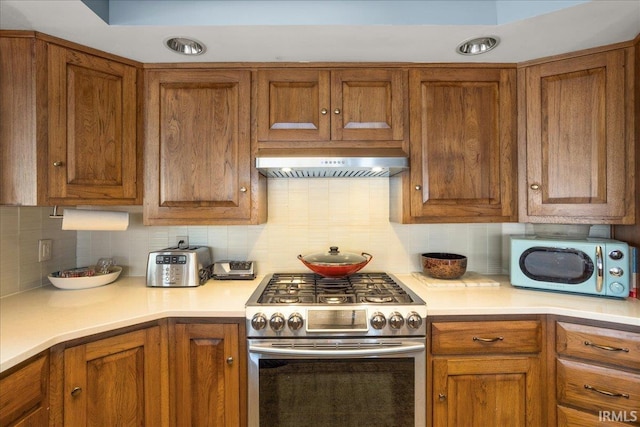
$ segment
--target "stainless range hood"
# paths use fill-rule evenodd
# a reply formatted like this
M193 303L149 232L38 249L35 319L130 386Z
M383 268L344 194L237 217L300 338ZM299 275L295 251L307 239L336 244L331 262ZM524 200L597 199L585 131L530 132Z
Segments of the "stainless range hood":
M409 168L408 156L400 149L304 149L296 150L276 149L259 150L256 156L256 167L260 173L270 178L350 178L387 177L395 175Z

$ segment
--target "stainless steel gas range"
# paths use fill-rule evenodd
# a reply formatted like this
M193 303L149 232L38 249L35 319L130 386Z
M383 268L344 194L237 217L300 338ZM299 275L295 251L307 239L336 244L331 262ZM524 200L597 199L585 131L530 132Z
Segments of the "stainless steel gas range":
M421 427L426 424L425 393L426 369L426 303L390 273L358 273L342 278L327 278L311 273L278 273L266 276L246 304L246 314L249 360L249 426L370 426Z

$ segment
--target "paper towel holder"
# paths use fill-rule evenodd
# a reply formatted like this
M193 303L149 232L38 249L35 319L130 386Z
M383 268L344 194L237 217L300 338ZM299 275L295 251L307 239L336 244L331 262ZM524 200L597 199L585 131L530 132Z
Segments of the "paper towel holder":
M49 215L49 218L53 218L62 219L63 217L63 215L57 213L57 205L54 205L52 214Z

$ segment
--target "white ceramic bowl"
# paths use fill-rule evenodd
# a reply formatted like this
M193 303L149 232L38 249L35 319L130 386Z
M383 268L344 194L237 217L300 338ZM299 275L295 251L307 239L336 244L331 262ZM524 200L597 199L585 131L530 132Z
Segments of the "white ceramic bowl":
M79 277L73 277L67 278L57 277L58 272L50 274L48 277L49 281L56 287L62 289L87 289L102 286L114 282L119 276L122 271L122 267L118 266L111 266L111 272L106 274L100 274L98 273L93 276Z

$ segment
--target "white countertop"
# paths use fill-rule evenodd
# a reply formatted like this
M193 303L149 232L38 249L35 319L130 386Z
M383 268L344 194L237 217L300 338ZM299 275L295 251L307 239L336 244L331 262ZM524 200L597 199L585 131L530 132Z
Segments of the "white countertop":
M250 281L209 281L203 286L195 288L146 288L144 277L124 277L111 284L98 288L83 290L59 290L52 285L0 299L0 372L5 370L56 344L89 335L166 317L244 317L244 305L263 277ZM513 288L504 277L500 277L501 286L478 287L429 287L408 273L395 276L427 302L428 315L550 314L562 315L640 326L640 299L619 300L579 295L571 295Z

